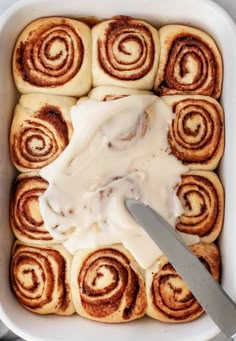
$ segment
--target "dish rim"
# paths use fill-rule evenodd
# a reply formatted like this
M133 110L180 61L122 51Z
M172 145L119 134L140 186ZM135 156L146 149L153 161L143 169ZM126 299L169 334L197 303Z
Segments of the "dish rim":
M23 8L28 5L33 4L39 4L39 0L19 0L8 8L0 17L0 36L4 27L7 22L19 9ZM218 13L226 18L227 18L228 24L230 25L236 36L236 28L235 24L233 20L225 10L219 5L212 0L198 0L198 3L204 4L216 9L217 9ZM28 339L33 335L28 335L27 332L20 330L22 329L16 330L18 329L10 319L5 314L2 308L2 302L0 302L0 317L7 326L22 337L26 339ZM131 0L129 5L135 5L136 1L135 0ZM216 328L213 336L214 336L218 333L218 329ZM39 338L35 337L34 340L41 340L43 339ZM196 0L186 0L185 1L193 2ZM144 15L145 17L145 12Z

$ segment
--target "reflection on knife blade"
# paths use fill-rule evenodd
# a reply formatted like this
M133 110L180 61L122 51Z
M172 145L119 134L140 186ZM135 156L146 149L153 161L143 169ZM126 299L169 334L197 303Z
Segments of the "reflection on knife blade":
M232 337L236 335L236 306L234 303L226 293L214 279L204 266L184 243L172 227L156 212L152 208L145 206L142 202L132 199L126 199L126 207L134 218L145 230L166 256L179 274L186 283L193 294L204 309L214 321L224 334L229 337Z

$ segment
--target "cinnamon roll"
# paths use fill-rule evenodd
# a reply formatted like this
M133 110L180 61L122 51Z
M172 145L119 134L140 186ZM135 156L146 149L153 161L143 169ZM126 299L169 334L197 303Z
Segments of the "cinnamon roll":
M223 188L216 174L212 172L202 171L192 171L182 175L180 184L177 189L177 195L181 202L185 212L179 217L176 226L177 230L184 233L198 236L202 242L209 243L213 242L218 236L222 229L224 212L224 195Z
M175 323L192 321L200 316L204 311L189 289L165 256L161 256L153 266L146 271L147 312L147 315L155 319L162 321ZM215 280L219 282L220 276L220 255L217 246L213 244L198 243L190 247L192 251L199 259L211 274Z
M86 249L78 251L75 255L72 264L72 297L77 313L84 317L103 322L117 323L120 322L127 322L141 317L145 314L146 306L146 301L144 280L136 262L126 249L120 245L105 247L95 250L90 250Z
M32 312L40 314L49 314L70 315L74 313L74 308L71 297L70 284L70 278L71 256L62 246L34 246L22 243L18 241L14 244L11 265L10 282L13 291L20 304Z
M161 28L159 32L161 49L159 64L154 89L158 95L193 94L206 95L218 99L221 93L223 73L223 68L222 59L218 47L212 38L204 32L198 29L181 25L168 25Z
M101 86L94 88L89 92L88 97L91 99L99 101L109 101L122 98L126 96L135 95L150 95L154 94L150 91L133 89L126 88L113 86Z
M52 17L38 19L27 26L20 35L16 43L13 58L13 73L16 86L21 93L29 93L36 92L72 96L81 96L87 93L91 87L91 36L89 27L85 24L79 21L66 18Z
M104 21L96 25L92 29L93 52L92 61L92 67L93 87L101 85L112 85L121 86L138 89L152 89L154 83L154 79L156 74L159 55L159 39L157 30L144 21L125 16L118 16L108 20Z
M10 134L10 153L12 161L17 169L22 172L40 169L50 163L57 158L68 144L72 134L72 126L70 116L70 109L76 102L76 98L38 94L28 94L21 96L20 100L15 109Z
M51 244L57 242L52 237L45 227L40 211L38 199L44 192L47 189L48 185L47 181L40 177L35 171L31 173L24 173L19 175L13 182L10 197L10 223L16 238L26 243L37 244L43 245L44 244Z
M206 96L188 95L190 96L166 96L162 97L170 106L175 116L172 122L168 135L168 140L171 150L174 155L191 169L204 170L213 170L217 167L224 150L224 115L223 110L219 103L213 98Z

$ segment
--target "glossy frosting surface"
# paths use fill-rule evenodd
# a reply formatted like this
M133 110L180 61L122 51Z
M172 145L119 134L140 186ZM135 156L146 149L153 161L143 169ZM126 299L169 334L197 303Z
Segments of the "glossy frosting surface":
M70 143L63 153L51 164L41 170L41 176L49 182L49 187L40 199L40 208L45 224L54 238L62 240L66 248L72 253L79 249L104 245L109 245L121 242L130 251L141 266L145 269L152 264L161 253L154 243L133 219L125 208L124 202L126 198L133 198L141 200L155 209L174 227L178 216L183 212L180 202L175 193L176 186L180 181L180 176L188 169L171 154L167 139L167 132L174 116L169 106L162 100L156 96L139 96L134 95L109 102L99 102L85 98L79 101L72 109L71 113L74 132ZM192 244L198 242L198 237L188 236L187 244ZM145 244L145 253L143 248Z

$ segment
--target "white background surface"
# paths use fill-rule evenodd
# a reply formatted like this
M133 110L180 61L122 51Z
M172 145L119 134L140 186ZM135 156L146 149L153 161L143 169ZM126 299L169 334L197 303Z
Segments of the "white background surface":
M213 0L216 2L226 9L231 16L236 22L236 0ZM16 0L0 0L0 15L4 11L10 6L16 2L18 1ZM91 4L93 0L87 0L87 1L91 1ZM178 0L180 1L182 0ZM97 0L94 0L95 1Z
M226 9L231 16L236 22L236 0L213 0L216 2ZM4 11L10 6L16 2L18 1L16 0L0 0L0 15ZM93 0L87 0L87 1L91 1L91 4ZM64 1L66 0L62 0ZM180 1L182 0L178 0ZM94 0L95 1L97 0Z
M215 0L215 2L216 2L226 9L227 11L235 21L236 23L236 0ZM18 1L16 0L0 0L0 14L1 14L10 6L16 2ZM0 324L0 339L3 340L13 340L10 336L9 334L8 337L1 337L1 331L3 328ZM214 338L214 341L223 341L227 340L222 336L224 335L219 335L218 337ZM90 0L91 2L91 4L93 0ZM94 1L98 1L99 0L94 0ZM182 0L178 0L180 1ZM197 1L199 0L195 0Z

